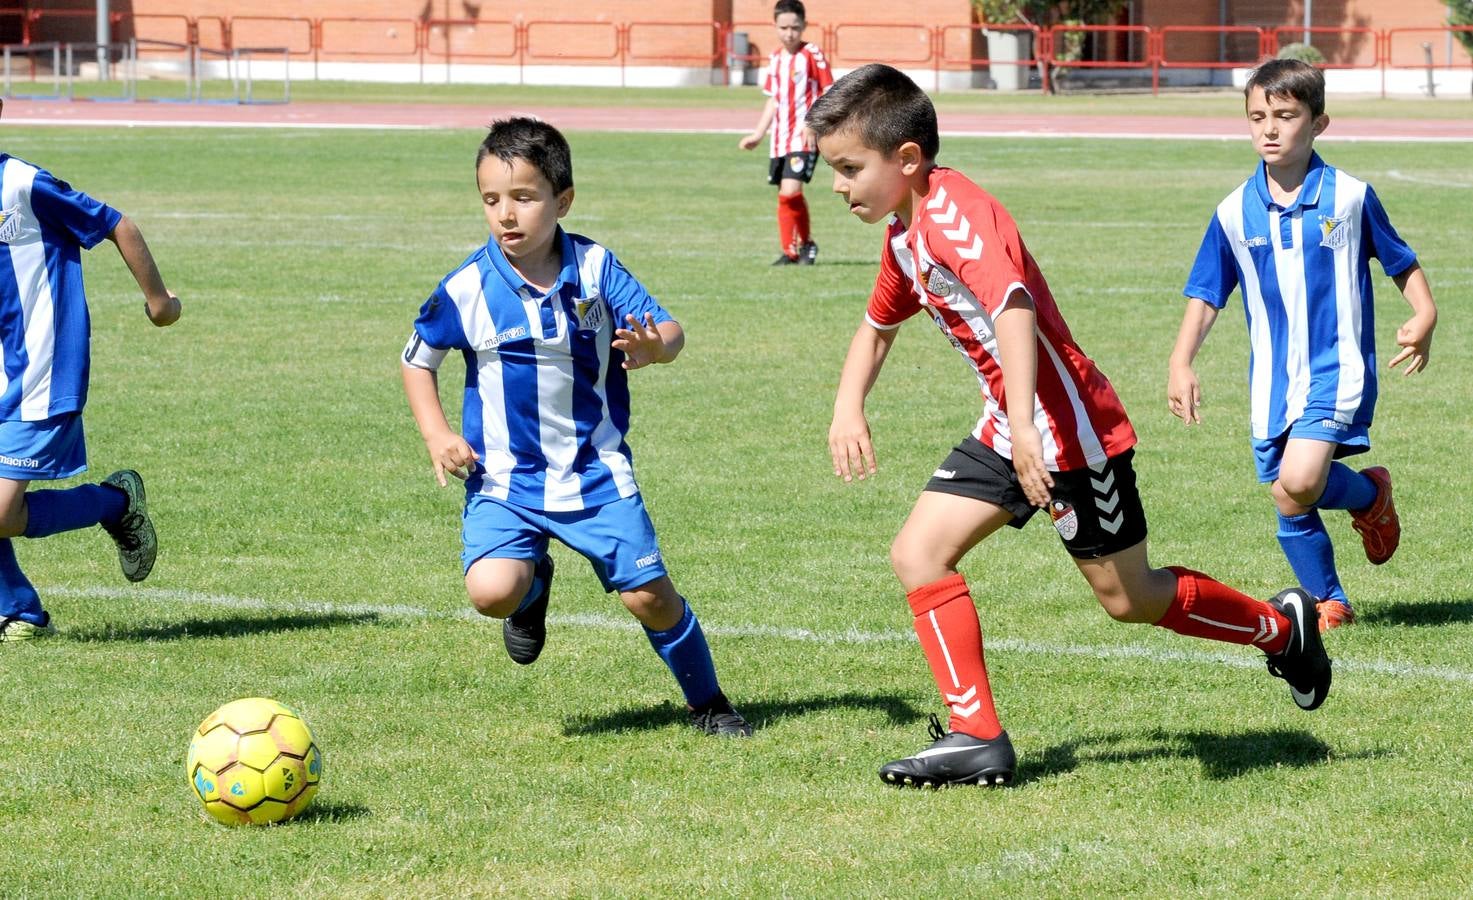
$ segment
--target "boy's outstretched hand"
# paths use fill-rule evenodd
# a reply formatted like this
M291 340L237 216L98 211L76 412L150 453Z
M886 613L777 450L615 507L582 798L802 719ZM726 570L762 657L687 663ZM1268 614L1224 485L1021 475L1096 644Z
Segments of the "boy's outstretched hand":
M631 370L667 360L668 350L664 336L660 332L651 313L646 312L643 322L636 320L633 315L626 315L627 328L619 328L615 330L615 338L611 343L612 347L624 353L626 357L622 365L624 369Z
M1410 376L1426 368L1429 360L1432 335L1436 325L1436 316L1419 314L1412 317L1397 330L1396 342L1403 349L1388 362L1388 368L1395 368L1403 362L1408 363L1402 375Z

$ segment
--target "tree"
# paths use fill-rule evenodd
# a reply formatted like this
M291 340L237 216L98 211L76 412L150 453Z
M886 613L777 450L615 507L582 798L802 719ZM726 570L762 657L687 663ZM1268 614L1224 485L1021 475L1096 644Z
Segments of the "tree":
M1129 0L972 0L973 7L983 24L1028 24L1042 29L1057 25L1110 24ZM1084 50L1085 32L1065 32L1062 45L1054 48L1055 76L1062 75L1067 67L1059 63L1081 59ZM1056 90L1055 84L1050 81L1050 90ZM1045 64L1040 60L1040 68Z

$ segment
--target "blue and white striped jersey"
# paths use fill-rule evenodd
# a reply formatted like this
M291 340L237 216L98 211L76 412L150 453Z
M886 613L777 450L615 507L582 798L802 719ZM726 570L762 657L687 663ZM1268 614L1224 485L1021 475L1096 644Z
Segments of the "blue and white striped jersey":
M1223 309L1235 287L1241 287L1250 343L1251 436L1260 440L1276 437L1301 418L1312 417L1348 425L1370 425L1377 392L1372 284L1369 260L1376 257L1387 274L1395 277L1416 263L1416 255L1399 237L1370 185L1326 164L1314 153L1296 201L1285 208L1272 201L1263 165L1219 205L1208 227L1183 293Z
M403 358L406 364L435 371L450 350L461 349L467 363L461 432L481 458L466 488L536 510L573 512L637 494L631 453L625 439L629 427L630 403L623 353L611 348L615 328L624 326L626 314L641 320L648 311L657 323L673 319L609 250L590 240L558 229L563 265L557 282L545 295L526 283L492 241L480 248L440 283L421 309Z
M86 399L90 361L89 346L90 327L79 253L106 238L121 219L121 213L75 190L48 172L15 157L0 155L0 254L0 348L3 352L3 371L0 375L0 421L37 421L83 409Z

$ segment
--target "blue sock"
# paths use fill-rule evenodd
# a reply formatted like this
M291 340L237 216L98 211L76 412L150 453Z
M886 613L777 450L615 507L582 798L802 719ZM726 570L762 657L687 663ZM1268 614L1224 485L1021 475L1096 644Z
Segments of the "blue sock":
M1287 517L1279 513L1278 540L1301 587L1320 599L1334 599L1348 603L1347 597L1338 579L1331 540L1317 510L1312 509L1305 514Z
M1368 507L1375 501L1377 494L1377 486L1370 478L1338 462L1333 462L1330 467L1324 491L1315 506L1322 509L1336 509L1359 510Z
M716 697L719 691L713 660L702 630L688 602L681 620L671 629L658 632L645 628L646 634L652 646L674 675L684 694L687 703L693 708L698 708Z
M48 617L41 604L39 596L20 568L15 554L12 539L0 539L0 618L18 618L36 625L45 625Z
M104 484L87 484L64 490L41 490L29 492L26 496L29 518L23 535L28 538L37 538L105 523L114 525L121 517L127 505L127 496L119 489Z

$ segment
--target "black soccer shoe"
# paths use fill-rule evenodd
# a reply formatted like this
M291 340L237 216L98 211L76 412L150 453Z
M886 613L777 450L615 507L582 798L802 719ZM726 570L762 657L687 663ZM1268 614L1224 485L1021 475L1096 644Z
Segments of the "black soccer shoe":
M798 257L794 257L784 254L776 259L771 265L774 266L782 266L797 265L801 263Z
M543 588L538 597L527 607L503 620L503 639L507 653L514 662L523 665L528 665L536 661L543 649L546 638L545 620L549 604L551 586L554 569L552 558L546 554L534 568L534 578L543 578Z
M1269 673L1288 682L1294 702L1303 710L1315 710L1323 703L1330 689L1332 677L1331 661L1324 648L1318 626L1318 612L1314 599L1301 589L1291 587L1267 602L1291 621L1289 642L1281 653L1268 655L1267 666Z
M798 260L799 264L806 265L811 265L815 264L818 253L818 245L814 242L810 240L802 244L799 249Z
M691 709L689 713L691 725L709 735L728 737L751 737L754 729L731 705L723 693L719 692L714 698L698 708Z
M987 786L1011 784L1016 766L1016 756L1010 740L1005 731L992 740L985 740L958 732L945 732L936 716L932 713L929 730L933 743L915 755L885 764L879 771L880 778L888 784L901 787L924 787L937 788L948 785L980 784Z

